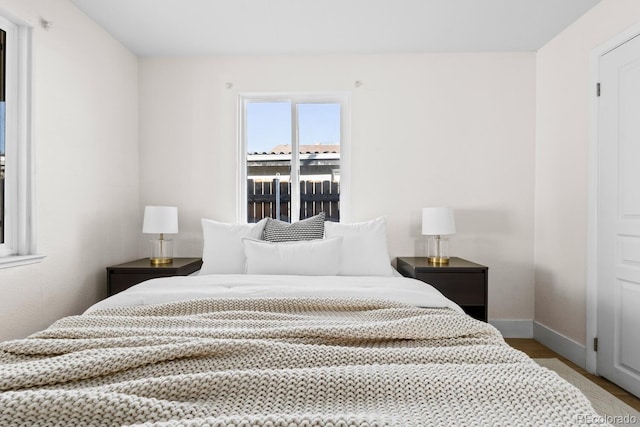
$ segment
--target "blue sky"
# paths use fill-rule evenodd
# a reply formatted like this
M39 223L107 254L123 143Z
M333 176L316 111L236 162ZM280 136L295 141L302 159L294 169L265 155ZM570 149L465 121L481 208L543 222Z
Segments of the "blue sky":
M248 152L267 152L277 145L291 143L291 104L287 102L253 102L247 104L247 128ZM300 135L300 141L301 145L314 144L340 144L340 104L299 104L298 108Z

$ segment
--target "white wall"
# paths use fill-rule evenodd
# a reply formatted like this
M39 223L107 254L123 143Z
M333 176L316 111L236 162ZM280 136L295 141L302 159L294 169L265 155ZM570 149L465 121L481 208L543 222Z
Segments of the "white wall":
M507 53L503 54L440 54L167 58L141 59L139 63L140 111L140 204L166 204L180 207L180 233L176 239L176 255L199 256L202 246L199 218L206 217L226 221L236 221L237 131L237 94L247 92L351 92L352 170L350 222L382 216L387 218L391 256L424 255L420 225L421 207L447 205L456 208L458 233L452 240L452 253L489 266L489 316L493 319L533 319L533 251L535 100L535 53ZM141 238L140 256L148 254ZM359 88L353 85L356 80L363 82Z
M42 264L0 270L0 340L24 335L44 327L61 316L79 312L105 294L104 266L147 254L139 229L142 206L152 203L179 205L181 232L177 239L177 255L200 255L201 247L200 216L234 222L236 203L236 97L239 92L347 91L352 95L352 221L385 215L388 222L391 255L424 255L420 226L420 207L446 205L456 208L459 233L452 240L452 253L490 266L490 318L495 319L530 319L534 317L534 246L535 250L535 321L580 343L585 343L585 300L588 127L588 60L591 50L640 20L640 3L636 0L605 0L535 54L433 54L361 56L163 58L138 60L66 0L0 0L0 9L35 26L35 98L39 250L48 256ZM53 23L47 32L38 25L41 16ZM138 159L138 93L140 101L140 155ZM364 83L356 89L355 79Z
M623 31L628 27L640 21L640 3L636 0L604 0L541 49L537 55L537 112L535 224L535 269L536 273L535 318L537 322L581 344L585 344L586 324L586 266L588 159L589 121L588 101L595 89L589 85L589 58L591 51Z
M136 257L139 231L138 166L137 59L128 51L66 0L0 0L0 12L10 14L34 26L34 72L38 251L47 256L43 263L0 270L0 340L21 337L41 329L64 315L80 313L92 303L106 296L106 266ZM45 31L39 24L40 16L51 22L51 28Z

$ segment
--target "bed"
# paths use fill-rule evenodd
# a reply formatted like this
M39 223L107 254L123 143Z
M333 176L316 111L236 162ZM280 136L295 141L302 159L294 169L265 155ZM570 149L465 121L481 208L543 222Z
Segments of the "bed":
M581 391L506 344L495 327L465 315L460 308L423 282L394 275L245 274L209 273L195 276L156 279L145 282L95 304L82 315L66 317L25 339L0 343L0 425L296 426L573 425L598 417Z

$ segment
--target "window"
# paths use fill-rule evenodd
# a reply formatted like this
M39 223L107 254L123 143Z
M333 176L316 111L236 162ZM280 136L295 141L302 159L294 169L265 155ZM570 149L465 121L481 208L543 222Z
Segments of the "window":
M6 61L5 57L6 35L6 31L0 29L0 244L4 244L5 240L4 233L5 235L5 194L5 183L5 137L6 133L5 128L6 118L5 99L5 85L6 79L5 75Z
M347 147L347 96L275 96L263 95L259 96L241 96L241 162L243 168L240 186L241 196L240 217L251 223L267 217L293 222L324 212L327 220L339 221L344 203L345 179L345 156Z
M31 122L31 29L13 22L0 16L0 268L35 262L43 257L34 255L35 251L33 188L33 146Z

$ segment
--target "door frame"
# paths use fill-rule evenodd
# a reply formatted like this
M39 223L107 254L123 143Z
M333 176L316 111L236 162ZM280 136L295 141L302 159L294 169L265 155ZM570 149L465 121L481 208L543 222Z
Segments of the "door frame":
M588 187L587 210L587 244L586 303L586 370L592 373L597 373L597 354L593 347L594 340L597 336L597 316L598 300L597 296L598 254L598 243L597 239L598 225L597 209L598 205L598 184L599 178L598 161L599 99L596 95L596 85L600 81L599 64L602 56L636 37L640 36L640 24L636 24L591 51L589 62L588 108L589 113L588 150Z

